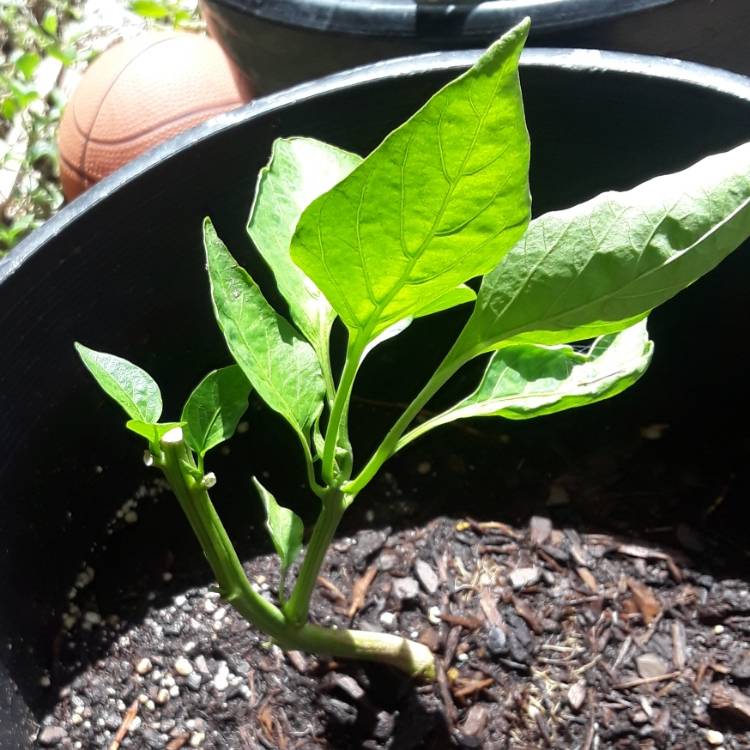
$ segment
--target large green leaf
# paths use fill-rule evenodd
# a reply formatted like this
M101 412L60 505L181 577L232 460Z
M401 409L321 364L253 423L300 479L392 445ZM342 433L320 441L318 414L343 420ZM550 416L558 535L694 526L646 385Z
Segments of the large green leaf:
M450 290L416 310L414 314L415 318L422 317L447 310L459 305L476 300L476 297L474 290L463 284Z
M293 511L279 505L274 497L254 476L252 480L264 505L266 516L266 526L275 549L280 558L282 579L287 569L291 566L301 550L304 527L302 520Z
M522 234L528 224L530 205L528 178L529 147L517 70L518 59L529 29L526 20L498 40L469 71L436 93L414 116L390 134L348 177L315 201L303 212L292 242L291 257L319 287L355 337L359 350L384 330L413 314L470 278L488 272Z
M527 419L597 402L618 394L637 381L649 366L653 350L644 320L618 333L604 335L595 340L584 353L568 345L549 346L521 343L506 345L494 353L476 391L444 413L422 424L403 439L404 444L434 427L466 417L500 416L510 419Z
M103 390L122 407L132 420L147 423L157 423L162 411L162 401L160 391L156 383L150 375L140 368L126 360L117 356L90 349L77 342L75 347L83 363Z
M255 245L273 272L280 292L287 302L292 319L325 361L327 357L330 329L336 314L320 290L290 258L290 245L297 223L305 208L349 174L363 159L359 156L311 138L296 137L275 140L270 161L260 172L254 201L248 224L248 231Z
M181 420L185 425L185 439L189 447L200 456L204 456L209 450L232 436L242 416L247 409L251 386L241 368L237 364L210 372L195 388L186 402L182 412Z
M217 321L224 334L229 350L251 384L270 407L283 415L303 439L322 407L324 388L319 362L313 349L284 318L277 314L264 298L259 288L245 270L239 266L218 237L211 222L207 218L204 224L204 239L213 302Z
M454 351L463 357L489 350L510 339L552 344L586 339L622 328L640 318L716 266L750 235L750 143L726 153L709 157L681 172L655 178L627 192L608 192L573 208L544 215L532 222L525 237L483 281L474 312Z

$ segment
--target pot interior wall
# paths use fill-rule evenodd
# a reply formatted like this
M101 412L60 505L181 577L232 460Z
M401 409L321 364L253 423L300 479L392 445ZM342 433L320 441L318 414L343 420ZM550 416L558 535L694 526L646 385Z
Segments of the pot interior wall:
M139 463L140 444L118 427L119 416L83 372L71 346L74 340L132 358L152 373L163 387L168 416L178 413L180 400L207 370L229 360L210 314L200 236L201 217L211 215L229 247L263 283L269 281L245 236L244 225L258 173L276 136L304 134L365 154L455 72L448 56L436 59L433 72L356 83L349 88L322 85L319 95L273 108L251 108L230 127L217 127L207 136L188 135L162 151L175 153L134 178L108 181L27 242L24 263L0 282L0 321L4 350L0 382L0 489L2 500L0 547L0 655L19 691L12 708L4 695L11 689L0 673L0 748L24 748L28 729L20 724L25 705L34 713L44 704L38 678L49 665L67 592L90 548L118 507L149 474ZM637 73L572 69L558 62L539 64L540 56L521 73L533 147L532 186L535 213L567 206L609 188L624 188L656 174L683 167L702 156L745 141L750 133L750 101L711 88ZM740 250L715 272L653 315L652 332L658 346L654 365L637 389L606 405L573 412L548 424L582 435L582 441L601 439L602 426L620 417L638 422L642 415L681 426L698 453L708 434L734 435L750 411L738 341L747 306L748 258ZM300 509L302 468L285 429L263 410L252 411L253 428L235 455L219 461L229 491L220 508L234 524L258 520L246 489L247 476L266 467L278 470L277 496L295 497ZM362 372L361 392L374 398L401 400L416 390L425 372L442 354L442 330L461 324L457 315L416 324L401 340L385 345ZM165 511L171 523L154 530L154 549L183 546L196 554L175 505ZM548 426L530 422L513 428L544 432ZM121 551L126 575L129 550Z

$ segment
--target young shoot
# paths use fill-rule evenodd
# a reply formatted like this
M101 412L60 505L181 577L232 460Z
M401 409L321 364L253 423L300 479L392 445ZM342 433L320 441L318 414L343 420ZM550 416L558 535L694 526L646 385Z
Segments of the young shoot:
M472 68L441 89L365 158L307 137L276 140L269 162L260 175L248 226L250 238L272 272L288 308L288 319L271 306L253 278L235 261L207 218L203 230L213 309L234 364L208 374L189 397L177 422L162 422L160 389L146 372L117 357L78 346L81 359L101 386L128 414L127 428L146 438L150 463L164 474L196 534L227 602L283 648L389 663L415 678L434 679L435 663L429 648L396 635L319 627L309 621L310 599L327 551L342 515L390 457L421 435L454 420L476 417L527 419L597 402L623 391L644 375L654 351L645 325L648 313L710 270L750 236L750 143L705 159L679 173L658 177L625 192L607 192L577 206L530 219L529 146L517 66L530 24L525 20L492 45ZM305 546L301 518L278 502L269 488L252 478L280 564L281 584L275 604L255 592L208 495L217 478L205 471L208 451L233 436L252 392L286 421L298 438L319 515ZM371 455L357 456L349 438L350 404L359 366L383 340L399 334L415 319L460 305L470 306L466 324L455 341L434 341L447 354ZM447 410L423 422L414 419L457 371L477 357L486 357L486 369L474 391ZM346 357L339 372L332 368L329 343L336 318L347 332ZM303 554L297 577L289 581L292 564Z

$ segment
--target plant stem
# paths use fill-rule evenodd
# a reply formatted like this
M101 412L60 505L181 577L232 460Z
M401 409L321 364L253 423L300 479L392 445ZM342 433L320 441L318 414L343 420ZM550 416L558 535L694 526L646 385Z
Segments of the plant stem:
M284 615L291 624L300 626L307 621L310 599L324 559L344 511L355 497L346 495L336 488L331 488L321 498L322 508L313 530L295 585L289 598L283 608Z
M337 482L334 473L334 468L336 448L338 444L338 438L347 405L349 401L360 358L364 347L358 344L358 338L348 346L344 367L335 397L326 431L322 468L323 481L332 486Z
M406 429L423 408L435 394L465 363L475 355L454 355L455 345L448 353L427 383L394 424L367 463L356 477L342 486L344 491L353 495L358 494L371 480L385 461L393 455L399 446L399 440Z
M161 468L189 521L215 574L223 596L251 624L268 635L281 647L288 650L295 649L342 658L349 658L387 663L416 679L432 680L436 677L433 653L425 646L395 635L343 629L328 629L313 624L293 625L280 610L253 589L230 540L201 480L192 475L196 467L191 453L183 441L182 429L175 428L164 435L160 443L161 451L154 458L155 465ZM316 526L303 567L311 591L317 577L317 572L340 517L351 498L336 489L326 495L323 511Z
M244 571L243 567L203 484L188 472L190 468L195 468L192 454L184 442L181 428L175 428L164 435L161 440L162 454L154 461L162 470L188 519L220 586L222 596L236 607L249 622L275 639L284 639L288 626L282 612L253 589Z
M287 647L319 654L325 654L335 657L372 661L389 664L415 679L427 681L433 681L436 676L434 656L428 647L423 644L391 634L345 629L333 629L307 624L296 632L296 644Z

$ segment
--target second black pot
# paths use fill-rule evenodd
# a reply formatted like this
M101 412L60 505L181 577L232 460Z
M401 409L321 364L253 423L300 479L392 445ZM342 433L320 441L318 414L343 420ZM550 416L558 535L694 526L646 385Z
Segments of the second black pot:
M228 356L211 313L200 235L201 218L209 214L233 251L268 290L269 280L243 229L258 175L277 136L306 134L364 154L476 57L475 53L453 53L391 62L343 74L264 99L176 138L103 181L34 233L0 267L0 333L3 351L0 384L0 749L21 750L31 747L37 721L50 697L39 678L54 665L55 644L70 585L117 509L151 473L139 461L142 444L121 427L122 416L91 382L72 349L74 340L130 358L151 371L163 388L168 417L176 413L186 393L208 369L228 363ZM750 138L750 81L727 73L651 59L603 53L590 62L571 52L531 50L523 57L522 80L533 147L531 183L536 213L572 204L606 189L628 187L653 175L682 168L707 153L726 149ZM612 402L518 427L543 437L551 424L568 425L571 439L605 440L607 425L620 418L637 427L643 416L669 423L685 437L685 461L705 450L747 451L735 435L750 417L745 368L737 360L738 322L747 318L748 257L741 249L709 276L655 313L650 327L657 346L654 364L638 387ZM248 501L247 475L267 468L273 471L275 493L307 515L299 488L303 468L287 431L266 409L252 412L253 428L217 470L223 484L218 507L232 533L242 539L258 509ZM451 316L416 324L391 346L384 345L363 370L359 393L398 400L414 392L443 349L445 329L460 322ZM129 575L129 557L178 549L187 569L209 576L176 503L163 503L164 523L153 527L137 550L125 547L94 580L95 594L104 613L115 593L101 581Z
M487 46L526 15L532 18L530 45L594 48L662 55L714 65L750 74L750 52L746 41L750 28L750 4L745 0L542 0L376 0L201 0L203 13L210 30L236 65L254 80L257 92L266 93L354 66L404 55L439 50Z

